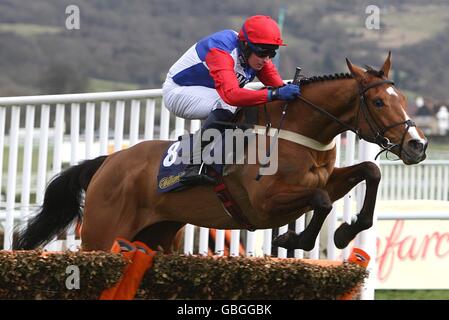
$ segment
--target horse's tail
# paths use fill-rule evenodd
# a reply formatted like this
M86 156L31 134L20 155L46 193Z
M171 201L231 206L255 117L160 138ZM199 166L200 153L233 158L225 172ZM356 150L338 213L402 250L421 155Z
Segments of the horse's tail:
M19 231L19 236L13 247L17 250L29 250L48 243L56 236L67 229L76 218L81 219L82 217L81 203L82 197L82 191L86 190L93 176L108 156L101 156L94 159L87 160L77 165L72 166L55 176L49 184L45 192L43 204L37 214L27 222L29 223L23 230Z

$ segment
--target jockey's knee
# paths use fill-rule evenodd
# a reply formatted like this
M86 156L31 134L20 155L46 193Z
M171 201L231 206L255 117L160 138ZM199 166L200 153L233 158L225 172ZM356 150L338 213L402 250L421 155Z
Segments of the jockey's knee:
M215 122L217 121L224 122L230 122L234 118L234 114L230 111L226 109L216 109L211 111L211 112L207 118L203 126L203 129L207 129L212 128L218 129L219 131L223 131L225 130L227 126L223 124L219 124Z

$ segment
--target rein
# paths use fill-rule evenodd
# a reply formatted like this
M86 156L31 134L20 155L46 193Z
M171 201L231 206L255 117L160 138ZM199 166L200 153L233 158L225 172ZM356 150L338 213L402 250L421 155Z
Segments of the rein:
M363 139L369 141L369 139L363 137L359 124L360 124L360 109L363 114L363 116L369 127L374 139L374 141L382 150L376 155L375 160L384 152L388 152L397 146L399 149L399 158L402 154L403 150L403 144L405 140L405 136L411 127L416 127L416 123L409 119L398 123L393 124L383 128L378 123L373 116L367 104L366 92L372 88L376 87L383 84L390 84L394 85L394 81L388 79L384 79L373 83L365 87L360 86L358 94L360 99L360 102L356 117L357 127L354 127L342 121L327 111L300 95L297 98L316 111L336 122L346 129L353 132L359 139ZM283 105L278 128L272 128L272 124L266 105L264 105L264 110L266 122L265 127L265 132L268 137L271 128L276 130L275 137L278 137L284 122L288 108L288 103ZM400 144L391 142L385 135L386 132L400 125L406 124L406 129L401 139ZM250 128L255 126L249 125L215 121L218 123L236 128ZM293 82L295 84L300 83L299 74L301 69L297 68ZM271 154L272 150L275 146L271 145L267 153L268 158ZM261 176L259 172L255 179L260 180Z
M288 103L287 103L283 105L283 106L279 125L275 134L274 137L275 138L274 143L277 143L277 139L282 128L283 124L285 120L288 107ZM295 74L292 83L295 84L299 85L300 81L300 74L302 69L300 67L296 67ZM270 131L271 125L271 121L266 122L266 136L268 136ZM266 155L268 159L271 155L272 151L275 146L271 145L270 143L270 148ZM266 103L264 106L264 110L266 119L270 119L269 114L266 107ZM262 176L259 172L254 180L259 181ZM264 165L261 166L263 167L267 167L268 163Z
M385 79L385 80L378 81L371 84L364 88L361 87L359 91L360 101L360 107L357 113L357 127L354 127L342 121L327 111L301 96L297 97L307 105L311 107L316 111L326 116L348 130L354 132L359 139L363 138L360 128L359 112L361 109L365 120L368 124L373 135L374 141L382 150L376 155L375 160L381 153L391 151L394 147L399 147L399 157L401 156L403 149L403 145L406 135L410 128L417 125L410 119L382 128L377 122L373 116L366 103L367 99L365 95L368 90L383 84L395 84L392 80ZM402 136L400 144L392 143L384 134L397 126L406 124L406 130Z

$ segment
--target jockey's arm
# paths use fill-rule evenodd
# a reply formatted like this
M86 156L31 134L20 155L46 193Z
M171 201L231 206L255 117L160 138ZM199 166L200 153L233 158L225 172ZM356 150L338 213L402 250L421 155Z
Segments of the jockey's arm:
M228 104L234 106L248 106L262 104L268 102L268 89L254 90L240 88L234 69L234 59L225 51L215 48L208 53L205 61L209 69L209 71L215 83L215 87L221 98ZM272 80L272 72L269 68L269 72L264 73L265 79L267 81L272 85L282 86L283 84L281 78Z

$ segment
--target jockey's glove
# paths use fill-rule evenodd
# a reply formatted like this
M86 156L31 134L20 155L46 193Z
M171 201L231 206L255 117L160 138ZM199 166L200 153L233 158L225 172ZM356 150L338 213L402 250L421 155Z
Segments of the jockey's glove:
M293 84L287 84L283 86L275 88L268 89L268 99L269 101L278 100L283 100L290 101L295 99L301 94L299 85Z

